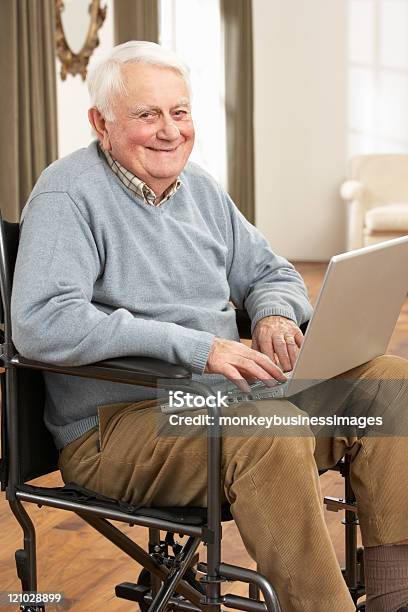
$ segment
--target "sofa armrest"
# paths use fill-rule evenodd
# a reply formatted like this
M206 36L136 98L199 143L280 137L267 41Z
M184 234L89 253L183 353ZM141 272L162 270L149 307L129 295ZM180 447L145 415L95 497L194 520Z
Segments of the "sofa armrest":
M346 180L341 186L340 190L340 194L343 199L347 201L349 200L358 199L361 197L364 187L362 183L358 181L354 180Z
M81 366L71 366L55 365L24 358L20 355L16 355L10 360L13 366L33 369L81 377L106 380L121 383L152 387L156 386L158 379L168 379L184 381L191 379L191 373L184 367L152 358L132 357L115 358Z

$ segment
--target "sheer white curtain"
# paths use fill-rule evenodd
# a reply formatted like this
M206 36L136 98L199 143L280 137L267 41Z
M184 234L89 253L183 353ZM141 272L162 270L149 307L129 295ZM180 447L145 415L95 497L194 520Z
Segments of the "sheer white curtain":
M173 49L181 55L190 67L193 93L192 109L196 128L196 142L191 159L203 167L225 187L227 183L226 160L226 151L224 65L223 35L221 21L219 0L160 0L160 44Z

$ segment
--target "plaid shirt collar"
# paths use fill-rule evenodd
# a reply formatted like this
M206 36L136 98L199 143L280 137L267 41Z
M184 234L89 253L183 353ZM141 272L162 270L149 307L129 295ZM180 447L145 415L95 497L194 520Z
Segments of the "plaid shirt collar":
M181 181L179 177L161 196L160 200L156 201L157 197L153 190L135 175L124 167L116 160L111 156L109 152L105 150L99 145L99 147L102 151L111 169L124 185L138 196L142 198L146 204L157 207L164 203L174 195L181 186Z

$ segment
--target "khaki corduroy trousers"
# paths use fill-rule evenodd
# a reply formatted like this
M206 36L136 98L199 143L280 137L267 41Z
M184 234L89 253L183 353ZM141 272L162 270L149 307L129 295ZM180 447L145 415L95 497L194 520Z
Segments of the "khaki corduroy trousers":
M351 458L351 481L356 497L364 547L395 543L408 539L408 437L399 435L365 435L324 437L306 427L297 426L293 436L290 430L281 436L255 428L235 434L224 432L222 451L222 471L223 491L249 554L256 560L259 569L276 587L283 612L353 612L355 608L342 576L324 519L318 469L332 467L347 453ZM65 447L60 455L60 468L65 482L72 481L111 497L136 504L164 506L206 506L207 449L205 432L200 427L186 435L158 435L157 401L99 407L99 425ZM408 416L408 362L397 357L383 356L346 373L356 383L345 399L338 394L333 400L333 389L321 384L295 398L297 405L285 400L265 400L248 404L251 414L302 415L309 404L315 410L331 399L335 406L355 406L363 383L373 381L373 386L364 387L364 414L381 414L397 423L406 423ZM232 410L238 415L243 408L242 404Z

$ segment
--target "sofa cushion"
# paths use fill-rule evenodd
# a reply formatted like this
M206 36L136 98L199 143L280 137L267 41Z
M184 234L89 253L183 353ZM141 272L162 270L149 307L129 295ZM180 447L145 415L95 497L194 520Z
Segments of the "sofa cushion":
M370 231L378 232L379 231L408 231L408 202L406 203L397 203L376 207L368 210L365 216L365 222L366 228Z

